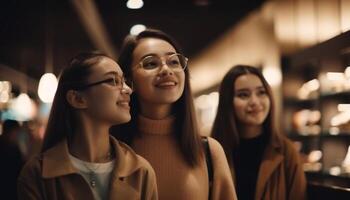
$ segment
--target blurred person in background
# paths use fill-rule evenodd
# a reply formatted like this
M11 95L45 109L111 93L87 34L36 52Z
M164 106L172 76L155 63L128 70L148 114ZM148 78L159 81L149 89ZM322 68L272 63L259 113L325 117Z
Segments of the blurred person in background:
M118 60L127 76L133 80L134 92L131 98L131 111L132 119L130 123L112 128L110 131L120 133L127 132L128 134L115 135L132 146L135 151L149 161L155 170L157 179L159 198L165 200L177 199L214 200L220 199L225 200L234 200L236 196L229 168L221 145L215 139L207 138L209 146L204 147L197 127L189 79L189 72L187 66L187 59L182 53L178 46L170 36L159 30L148 29L135 36L127 36L125 40ZM206 155L212 159L206 164Z
M17 199L16 185L17 179L24 162L19 148L17 138L20 131L21 127L18 121L12 120L5 120L2 125L2 133L0 136L0 157L1 161L0 168L0 199Z
M157 189L154 171L148 162L136 154L128 146L109 135L109 128L113 125L125 123L130 120L129 101L132 90L125 81L123 73L118 64L106 55L97 53L80 53L71 60L69 67L65 68L61 74L51 110L44 138L42 152L28 161L22 171L18 179L18 191L19 199L98 199L136 199L157 200Z
M291 141L277 131L274 116L274 103L271 89L259 69L251 66L239 65L230 69L224 77L219 90L219 102L217 114L214 123L212 131L212 136L220 142L224 149L231 169L232 175L237 191L238 199L247 200L284 200L288 199L302 200L306 198L306 181L299 156Z

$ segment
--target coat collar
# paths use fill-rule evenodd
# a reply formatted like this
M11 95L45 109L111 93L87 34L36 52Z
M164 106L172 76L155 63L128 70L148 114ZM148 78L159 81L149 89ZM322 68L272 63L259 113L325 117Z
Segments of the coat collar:
M78 173L78 171L73 165L70 160L69 155L67 140L65 139L50 149L43 153L43 167L42 176L45 178L52 178L69 174ZM141 164L138 159L137 156L132 149L123 143L118 141L114 138L110 136L110 141L114 148L116 157L115 168L113 173L113 177L118 179L121 178L126 177L130 175L135 171L141 167Z

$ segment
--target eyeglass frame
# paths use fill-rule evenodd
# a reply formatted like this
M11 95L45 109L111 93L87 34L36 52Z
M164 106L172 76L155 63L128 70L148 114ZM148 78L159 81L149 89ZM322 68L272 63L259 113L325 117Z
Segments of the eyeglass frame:
M184 67L181 67L182 70L184 70L186 69L188 65L188 61L189 59L183 55L179 53L174 53L167 56L168 57L164 56L160 57L161 56L153 55L149 55L142 58L139 62L139 63L134 66L139 66L136 68L141 68L146 71L152 71L157 69L159 70L165 63L170 69L174 70L176 68L173 68L169 67L168 63L167 62L168 58L177 55L175 56L180 56L184 58L185 62L186 62ZM147 69L143 66L143 62L146 58L150 58L148 57L155 57L159 58L161 62L161 66L156 67L156 68L151 69ZM165 61L164 63L162 59L160 58L165 57L166 57ZM135 69L134 67L133 69Z
M129 82L124 76L116 75L116 77L114 77L108 78L103 80L90 83L89 83L85 85L76 87L76 90L85 90L94 86L106 83L112 82L115 84L111 86L118 87L119 90L122 90L126 84L129 88L133 89L133 82L131 81ZM120 79L121 83L120 87L116 82L117 78L116 80L117 76ZM128 82L130 83L127 83Z

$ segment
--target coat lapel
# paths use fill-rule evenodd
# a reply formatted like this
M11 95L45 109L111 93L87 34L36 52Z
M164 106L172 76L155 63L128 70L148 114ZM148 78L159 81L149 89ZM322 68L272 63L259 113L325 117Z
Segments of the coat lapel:
M64 140L52 148L43 153L43 165L42 176L45 178L52 178L65 175L74 173L78 173L77 169L75 169L70 160L69 155L67 142L68 141Z
M273 145L267 145L266 149L265 154L261 163L259 171L257 183L256 188L256 199L261 199L263 195L267 182L272 174L280 164L283 161L284 157L278 152L278 148L277 148Z
M140 197L137 199L141 199L140 192L136 188L132 187L134 186L138 187L134 184L130 183L130 176L141 167L141 165L138 160L136 154L132 153L133 152L129 147L122 143L111 137L112 144L115 150L116 158L115 168L112 173L112 178L110 188L110 196L109 194L110 199L129 199L131 200L136 198L134 197ZM130 151L126 151L127 148Z

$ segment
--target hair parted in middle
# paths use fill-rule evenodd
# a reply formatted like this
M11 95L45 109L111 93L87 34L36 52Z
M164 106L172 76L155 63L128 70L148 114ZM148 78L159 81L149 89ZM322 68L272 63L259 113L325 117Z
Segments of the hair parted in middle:
M202 148L201 139L198 130L193 101L190 85L188 68L185 68L185 84L183 93L180 98L176 101L172 107L172 111L175 117L175 123L173 128L175 129L175 136L181 152L187 163L191 166L196 166L202 157ZM133 79L132 78L132 67L133 52L140 42L140 40L148 38L154 38L164 40L173 46L177 53L183 54L178 45L173 38L160 30L152 29L147 29L135 36L129 35L124 40L118 61L126 77ZM114 136L130 145L137 133L137 118L140 111L139 107L137 91L132 93L131 98L131 120L129 123L112 127L111 132Z
M239 145L239 134L240 124L237 120L235 114L235 110L233 104L233 99L235 95L235 90L234 86L237 79L239 77L242 75L251 74L256 75L261 81L266 91L270 101L270 109L268 114L263 124L264 133L269 134L268 137L278 137L278 131L276 127L276 123L274 114L275 110L275 107L271 88L266 80L263 75L260 69L256 67L245 65L236 65L231 68L226 74L223 79L220 85L219 92L219 102L216 116L214 122L211 135L222 145L226 154L227 159L230 165L232 163L233 153Z

